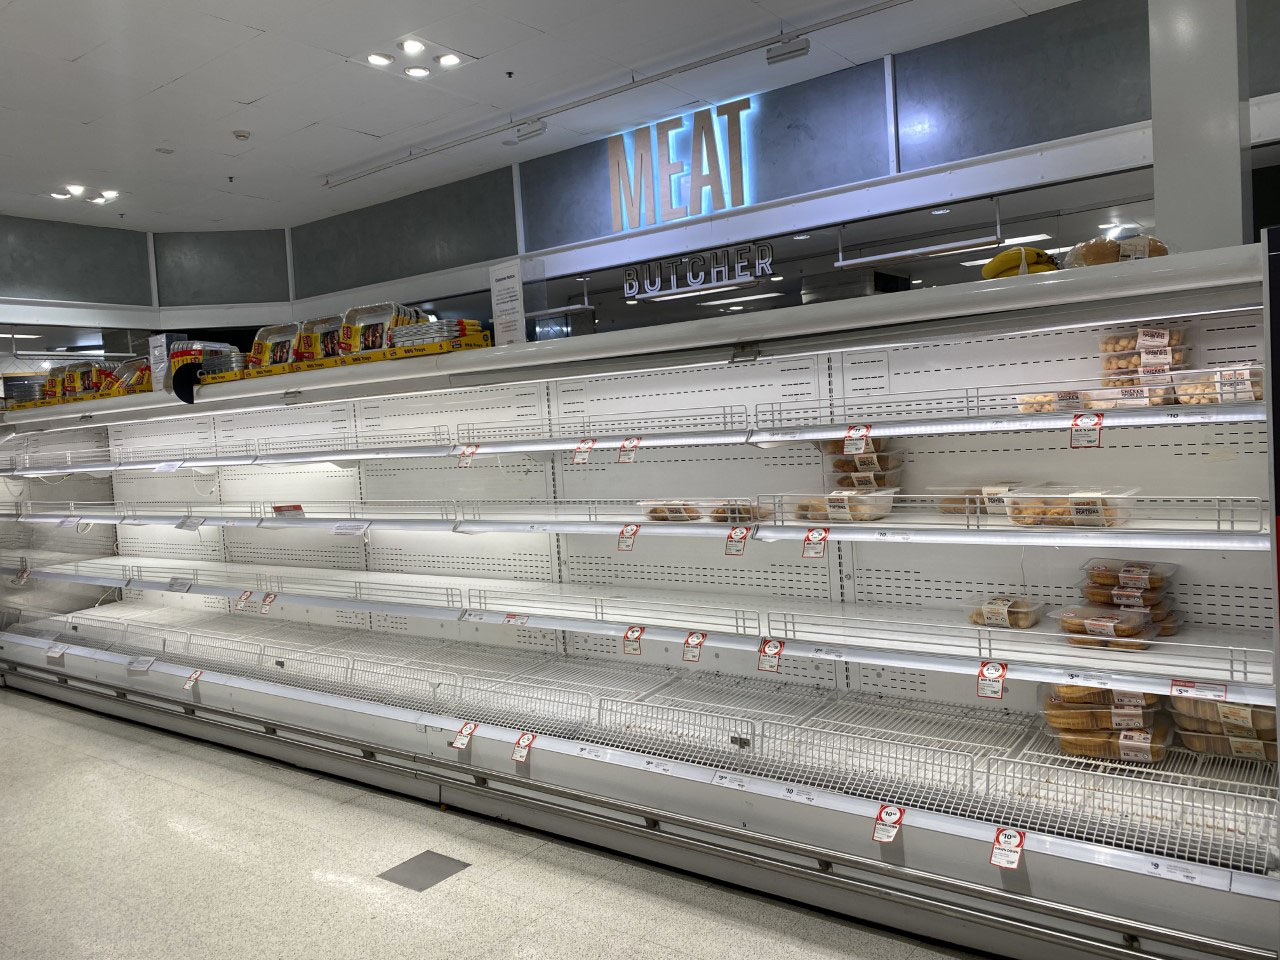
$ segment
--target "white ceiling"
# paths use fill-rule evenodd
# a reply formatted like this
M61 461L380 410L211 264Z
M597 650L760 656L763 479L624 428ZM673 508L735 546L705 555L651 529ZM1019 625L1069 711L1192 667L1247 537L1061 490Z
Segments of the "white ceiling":
M553 117L547 134L516 148L503 146L499 134L333 188L324 187L325 175L351 172L418 146L436 145L762 38L869 5L870 0L172 0L0 0L0 213L157 231L262 228L295 225L570 147L695 107L770 89L1028 15L1072 0L916 0L813 35L811 55L769 68L760 50ZM400 73L412 60L393 48L407 34L476 59L417 82ZM68 182L121 191L121 199L104 206L48 197ZM397 53L397 63L383 70L363 59L373 50ZM252 131L246 143L233 139L237 128Z

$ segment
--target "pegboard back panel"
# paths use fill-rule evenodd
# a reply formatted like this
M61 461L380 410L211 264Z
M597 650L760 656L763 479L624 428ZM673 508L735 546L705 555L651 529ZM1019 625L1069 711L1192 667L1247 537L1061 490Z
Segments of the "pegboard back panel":
M224 528L202 526L193 531L179 530L173 527L132 525L127 524L116 527L120 555L185 560L200 560L220 562L224 560Z
M382 572L487 577L521 580L555 581L557 577L554 536L538 533L487 533L468 536L449 533L433 533L374 531L370 533L369 570Z
M508 454L473 459L469 467L461 467L455 458L446 458L368 461L359 466L365 499L372 500L418 499L548 499L555 495L552 473L552 453L542 454Z
M225 502L256 502L272 504L297 504L309 501L361 500L360 473L354 462L347 468L325 463L291 463L273 465L269 467L218 467L222 497Z
M112 450L126 451L159 446L212 446L216 437L213 417L195 416L185 419L134 423L109 427L108 432Z
M547 415L546 388L541 382L503 386L485 387L392 398L374 398L358 401L356 405L356 418L362 429L384 432L407 433L430 427L448 427L451 437L457 437L456 425L463 422L497 422L546 419Z
M356 424L354 406L351 402L344 402L221 415L215 421L217 441L222 444L262 440L286 440L293 438L331 435L336 437L353 434Z
M364 570L366 558L363 538L358 536L334 536L326 531L265 529L222 527L227 561L235 563L314 567L341 570Z

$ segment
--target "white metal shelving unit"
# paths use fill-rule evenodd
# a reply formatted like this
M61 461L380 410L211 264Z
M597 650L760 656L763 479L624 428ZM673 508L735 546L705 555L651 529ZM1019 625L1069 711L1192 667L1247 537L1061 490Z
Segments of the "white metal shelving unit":
M6 581L0 661L6 682L384 784L548 827L859 915L889 897L903 926L929 933L945 918L1007 938L971 943L1041 960L1078 956L1275 958L1276 765L1171 748L1155 765L1066 757L1040 726L1037 683L1060 682L1168 694L1175 683L1262 707L1276 704L1275 598L1268 404L1258 399L1266 357L1258 259L1236 251L1041 278L879 297L838 319L829 304L788 312L790 339L752 319L757 345L706 327L602 337L598 361L573 342L519 354L453 358L204 390L186 410L160 400L5 417L0 457L0 565ZM971 625L957 606L966 596L1023 593L1058 607L1076 601L1080 564L1094 555L1177 560L1172 594L1185 626L1142 650L1072 646L1049 619L1023 631ZM1100 389L1098 338L1145 325L1179 331L1206 375L1235 370L1222 403L1104 408L1098 447L1072 449L1075 394ZM1115 486L1103 526L1024 525L937 492L998 481ZM841 512L819 444L866 426L903 458L901 486L881 519L853 523ZM988 861L996 827L1026 831L1024 866L1006 874ZM907 809L902 837L884 846L870 836L883 803ZM975 697L978 668L995 661L1007 669L1002 701ZM538 734L530 760L513 760L512 744L523 731ZM690 523L659 519L673 501L698 514ZM464 747L450 745L466 722L480 724ZM825 548L801 550L819 527Z

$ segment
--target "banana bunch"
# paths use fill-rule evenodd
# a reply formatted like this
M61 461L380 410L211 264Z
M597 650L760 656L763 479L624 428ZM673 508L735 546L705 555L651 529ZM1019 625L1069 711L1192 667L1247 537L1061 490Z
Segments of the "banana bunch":
M1000 252L982 267L981 274L984 279L1004 278L1020 274L1024 256L1027 273L1039 273L1057 270L1056 260L1042 249L1030 247L1013 247Z

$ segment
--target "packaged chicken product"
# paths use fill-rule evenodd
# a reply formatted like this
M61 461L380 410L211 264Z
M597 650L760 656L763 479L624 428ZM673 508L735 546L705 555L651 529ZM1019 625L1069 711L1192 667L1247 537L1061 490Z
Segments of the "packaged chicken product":
M1270 739L1274 739L1277 725L1276 707L1223 702L1189 697L1171 696L1168 701L1175 714L1221 723L1227 728L1227 732L1244 730L1271 731Z
M1259 728L1201 718L1196 716L1175 712L1171 712L1171 718L1178 729L1194 733L1205 733L1217 736L1234 736L1273 742L1277 740L1277 731L1275 726Z
M1084 399L1081 391L1077 389L1066 389L1062 390L1025 394L1018 396L1019 413L1044 413L1077 411L1083 409Z
M1042 701L1042 713L1047 724L1056 730L1118 730L1150 728L1154 724L1158 707L1145 705L1104 705L1073 703L1049 694Z
M1153 385L1132 384L1084 391L1084 407L1090 410L1103 410L1137 408L1170 405L1177 403L1175 389L1172 385Z
M848 489L874 489L900 486L900 480L902 472L900 468L886 471L876 471L852 473L836 473L828 475L828 481L831 486Z
M330 316L308 320L301 324L295 350L295 359L299 361L317 360L340 355L339 343L343 318L339 316Z
M759 520L767 520L773 518L773 509L762 505L740 502L732 502L712 507L707 513L707 519L713 522L719 522L735 524L749 524Z
M1123 691L1089 686L1069 684L1054 684L1049 686L1052 696L1065 702L1101 705L1154 706L1158 704L1160 699L1157 694L1131 691Z
M1060 729L1046 725L1046 731L1057 739L1059 748L1064 754L1089 758L1144 763L1158 762L1164 759L1173 736L1173 728L1165 714L1157 713L1150 727L1118 730L1102 729Z
M1185 366L1191 347L1161 347L1149 350L1129 350L1103 353L1103 369L1104 373L1139 374L1144 367L1163 365L1168 369Z
M697 506L683 501L640 501L637 505L645 510L645 514L648 519L658 521L696 521L702 519L702 512Z
M1257 402L1263 400L1263 388L1260 371L1252 368L1224 368L1209 370L1193 370L1173 374L1174 388L1179 403L1187 405Z
M1072 268L1165 256L1169 251L1167 246L1155 237L1143 234L1114 239L1105 234L1075 245L1065 256L1062 266Z
M1159 603L1165 596L1165 587L1155 588L1105 587L1093 583L1088 578L1076 584L1085 600L1092 604L1111 604L1127 607L1150 607Z
M982 626L1018 629L1029 629L1039 622L1047 604L1020 595L977 595L960 602L970 623Z
M903 460L899 454L884 452L880 453L868 452L867 453L842 456L833 459L830 464L830 470L834 473L853 473L896 470L901 467Z
M1252 738L1199 733L1178 729L1177 734L1182 745L1192 751L1249 760L1269 762L1277 762L1277 743L1273 740L1266 741Z
M1007 494L1008 516L1016 523L1025 525L1074 526L1114 526L1122 524L1128 520L1133 509L1124 501L1138 493L1137 488L1086 488L1063 485L1044 484L1022 487Z
M1007 515L1007 495L1024 484L1020 481L995 481L981 484L934 486L926 488L926 492L938 502L939 511L944 514L989 515Z
M1184 622L1184 614L1180 611L1172 610L1158 618L1153 616L1153 621L1157 628L1160 637L1170 637L1178 634Z
M1098 341L1101 354L1123 354L1131 352L1146 352L1183 346L1185 335L1182 329L1165 329L1144 327L1131 332L1109 335L1102 338Z
M247 358L247 364L250 368L279 365L291 362L295 359L294 348L300 326L294 323L261 328L255 336L252 348Z
M1102 646L1110 640L1142 638L1149 626L1149 619L1147 615L1115 608L1083 605L1056 609L1048 615L1057 619L1063 632L1073 635L1072 642L1077 642L1076 637L1099 641L1082 645Z
M842 438L816 441L821 453L832 455L844 455L846 447L846 441ZM887 445L886 439L879 437L867 437L861 438L863 448L862 452L877 453L884 451Z
M1104 558L1094 558L1081 565L1091 583L1106 587L1123 587L1141 589L1163 589L1178 570L1177 564L1154 561L1141 561Z
M855 493L847 491L834 491L826 496L805 498L799 501L794 508L796 521L805 522L868 522L883 518L892 511L898 488L885 488L872 493Z

